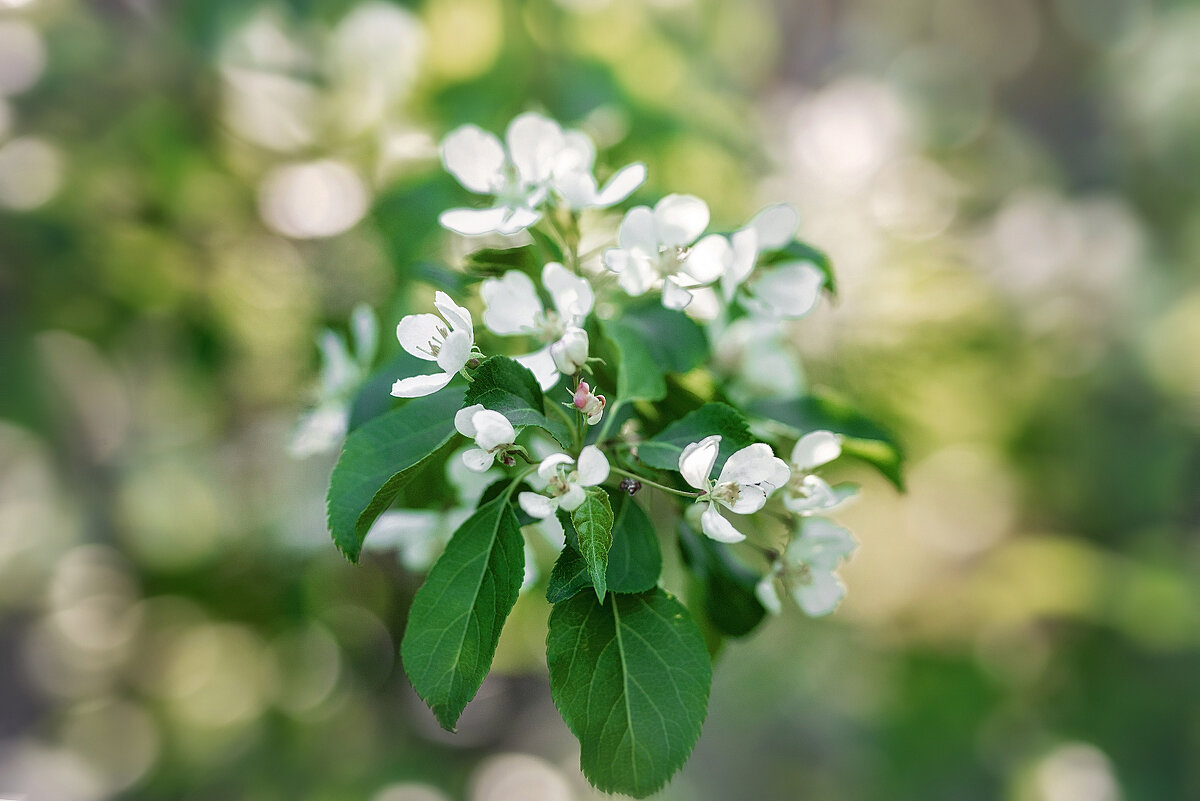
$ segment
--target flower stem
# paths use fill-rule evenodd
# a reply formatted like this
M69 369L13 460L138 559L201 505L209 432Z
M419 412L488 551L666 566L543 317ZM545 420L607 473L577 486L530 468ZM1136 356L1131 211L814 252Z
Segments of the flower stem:
M643 485L650 486L662 491L684 497L693 498L698 498L702 493L697 491L695 492L688 492L682 491L666 486L634 473L615 467L610 467L610 472L632 478L642 483Z

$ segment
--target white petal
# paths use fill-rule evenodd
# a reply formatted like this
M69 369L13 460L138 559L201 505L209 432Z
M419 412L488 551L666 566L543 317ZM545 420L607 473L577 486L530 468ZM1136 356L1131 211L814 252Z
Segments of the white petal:
M558 313L565 318L570 318L577 324L590 313L594 305L594 293L588 280L569 271L560 263L552 262L545 265L542 272L542 283L551 295Z
M802 472L806 472L832 461L841 455L841 442L839 436L829 431L821 430L804 435L796 444L791 454L791 462L794 468Z
M573 464L575 460L571 457L564 453L556 453L546 457L540 464L537 471L538 475L547 482L557 474L559 465Z
M808 565L819 570L834 570L841 561L849 557L857 547L857 543L849 531L826 518L820 517L813 517L805 520L801 530L801 535L790 542L784 554L785 561L791 565Z
M458 208L445 211L439 217L439 222L444 228L466 236L475 236L502 232L511 211L508 207L495 207L486 209Z
M455 428L461 434L468 437L474 438L476 434L476 429L472 419L475 414L484 410L483 404L475 404L459 410L455 416Z
M449 133L441 144L441 155L444 166L465 188L480 194L494 194L504 187L504 176L505 156L503 146L496 136L473 125L465 125Z
M679 471L686 482L694 488L705 491L709 490L709 478L718 454L721 440L721 435L712 435L700 441L686 446L680 456L678 464Z
M638 206L629 210L624 217L618 228L618 242L620 249L627 251L639 251L644 254L657 254L660 245L655 222L655 214L648 206Z
M560 374L551 355L551 345L545 347L528 355L514 357L514 360L526 367L533 373L542 390L547 391L553 388L558 382Z
M549 352L556 368L560 372L567 375L573 375L579 372L587 362L589 349L588 335L584 329L577 327L568 327L560 339L550 346Z
M691 248L681 269L700 284L709 284L720 278L732 264L734 255L729 240L722 236L714 234L704 237Z
M676 247L690 245L702 234L709 222L709 209L702 199L690 195L672 194L666 196L656 204L654 211L655 228L657 241L665 246Z
M764 208L752 218L748 226L756 232L759 250L772 250L785 247L792 239L796 231L799 220L796 210L789 204L776 204Z
M662 293L662 302L664 307L673 310L683 310L689 305L692 299L692 293L681 287L670 278L664 281Z
M556 175L581 174L591 174L595 160L595 146L591 139L586 133L576 130L563 132L559 150L555 156L554 169Z
M533 492L521 492L518 496L518 503L525 512L531 516L539 519L550 517L558 505L554 500Z
M586 498L586 493L580 485L573 483L569 485L566 493L558 497L558 502L559 508L569 512L576 510L582 504Z
M561 197L564 204L569 208L579 210L595 206L598 193L596 182L590 172L569 172L555 176L553 187L556 193Z
M830 509L837 505L841 500L829 484L819 477L814 475L806 475L802 482L804 494L794 494L790 493L784 497L784 506L796 514L804 515Z
M502 220L495 229L498 233L509 235L515 234L538 222L541 218L542 214L533 207L539 205L542 201L544 193L536 193L525 199L526 205L510 207L504 210L505 214Z
M505 135L511 160L523 182L537 184L547 181L551 176L556 159L565 146L563 131L556 122L536 113L525 113L515 118L510 124Z
M511 445L515 439L515 430L510 421L502 413L492 410L484 410L476 413L472 421L477 431L475 439L478 446L487 451L491 451L501 446Z
M762 271L752 283L752 305L759 310L781 318L794 319L804 316L816 305L824 279L820 271L809 263L793 262Z
M351 321L351 329L354 343L355 359L363 368L369 368L377 353L379 336L378 320L372 308L366 304L359 304L352 310Z
M807 583L796 583L791 588L791 594L796 603L807 614L814 617L826 615L833 612L845 594L845 588L838 577L831 572L814 571L809 574Z
M735 529L732 524L721 515L716 504L710 502L701 517L701 525L703 533L711 539L722 542L731 543L743 541L746 537Z
M734 513L741 514L751 514L763 508L769 495L770 490L758 485L740 485L738 496L732 503L721 502Z
M427 361L435 361L436 357L431 354L430 342L441 343L449 332L449 327L445 321L432 313L406 315L399 323L396 330L398 341L407 353Z
M492 467L495 458L494 454L486 450L477 448L465 451L462 455L462 460L465 466L471 471L481 473L486 471Z
M780 614L782 610L782 604L776 588L773 574L768 574L761 579L755 586L755 594L761 605L770 613L774 615Z
M732 254L725 272L721 278L721 287L727 301L732 300L737 289L752 272L758 256L756 232L752 229L743 229L734 233L731 238Z
M609 462L602 452L594 445L588 445L581 450L578 465L578 483L582 486L593 486L601 484L608 478L610 470Z
M321 382L325 396L332 396L349 388L357 379L358 371L342 336L326 329L318 339L318 345L321 355Z
M544 311L532 280L525 274L517 270L509 270L500 278L488 278L482 282L481 293L485 306L483 322L487 329L498 335L512 335L535 331L535 318Z
M718 479L719 483L730 481L742 485L760 486L768 493L786 484L790 477L790 470L785 462L774 455L769 445L762 443L755 443L732 454L726 462Z
M464 368L470 356L472 345L472 338L466 331L456 330L451 332L443 344L437 358L437 364L448 374L452 375Z
M598 207L605 208L616 204L624 200L645 182L647 173L646 166L641 163L634 163L624 167L614 174L599 192L592 204Z
M394 383L391 392L392 396L409 398L425 396L436 392L446 386L453 377L451 373L439 373L435 374L415 376L399 380Z
M653 287L659 279L659 275L655 267L656 261L639 251L620 251L628 256L625 269L618 274L618 284L631 296L640 296Z
M455 302L448 294L438 290L435 294L435 306L439 312L450 324L453 330L461 330L472 334L473 343L473 321L469 311Z

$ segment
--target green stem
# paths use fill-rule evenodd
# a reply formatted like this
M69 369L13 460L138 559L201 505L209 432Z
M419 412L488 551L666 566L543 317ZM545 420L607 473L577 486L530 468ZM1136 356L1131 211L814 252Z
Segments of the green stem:
M606 410L606 417L602 424L596 442L600 443L604 442L618 411L625 402L619 398L610 408Z
M640 482L644 485L650 486L662 491L684 497L693 498L697 498L704 493L698 492L685 492L664 485L629 471L624 470L616 467L610 467L610 472L632 478Z

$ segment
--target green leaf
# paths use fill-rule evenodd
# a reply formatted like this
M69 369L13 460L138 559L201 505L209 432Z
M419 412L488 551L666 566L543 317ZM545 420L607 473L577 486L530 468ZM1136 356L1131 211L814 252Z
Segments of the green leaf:
M904 491L903 452L899 444L891 434L844 400L830 393L816 393L806 397L784 400L764 400L751 403L749 409L752 414L782 423L801 435L818 430L828 430L842 435L842 455L860 460L874 467L898 489Z
M612 531L614 519L608 494L602 487L588 489L584 502L571 513L572 524L576 532L579 549L598 599L602 602L607 591L606 574L613 537Z
M421 464L455 435L454 415L462 405L463 389L451 386L429 396L414 399L365 423L349 436L331 476L327 499L327 521L334 543L353 562L358 560L364 539L373 522L390 504L400 490L413 476Z
M605 578L609 592L626 593L643 592L655 586L661 573L662 557L658 539L650 519L634 499L623 493L618 493L613 498L613 518L612 539ZM567 542L552 570L546 593L547 600L553 603L561 602L593 584L583 557L579 551L578 536L569 518L563 515L564 527Z
M638 458L649 466L665 470L677 470L679 457L686 446L716 433L722 436L719 453L713 469L718 471L731 454L755 442L743 415L732 407L722 403L708 403L667 426L660 432L638 446Z
M712 677L711 663L701 634L685 608L674 597L658 588L636 595L609 594L602 605L583 592L555 606L550 616L547 650L552 698L568 726L581 743L580 765L585 775L599 790L644 797L656 791L684 764L698 739L705 716Z
M680 523L677 527L681 552L686 564L697 580L701 595L699 604L704 616L720 634L731 637L740 637L749 633L765 618L766 612L756 597L755 588L759 575L736 559L732 554L728 546L697 533L686 524Z
M485 248L472 252L466 257L465 266L471 272L485 276L499 276L508 271L515 269L525 271L536 270L541 264L532 245L511 248Z
M833 296L837 296L837 285L831 261L824 252L808 244L798 240L794 240L783 248L762 254L757 261L761 265L767 265L798 261L810 263L822 273L826 290Z
M566 423L557 417L549 418L544 414L545 404L542 391L531 371L512 359L502 356L492 356L485 360L472 374L473 382L468 386L463 406L482 404L485 408L500 412L516 427L537 426L547 431L564 447L571 447L572 437Z
M451 731L468 702L475 696L491 664L504 622L515 603L524 573L523 540L517 518L510 503L511 492L505 492L479 508L455 533L414 598L401 646L402 663L415 691L428 704L442 726Z
M667 391L664 374L668 372L682 373L702 364L708 356L708 344L703 329L681 312L663 308L657 299L649 298L629 306L620 318L599 321L605 337L613 344L618 357L617 388L622 401L638 400L657 401L666 397Z

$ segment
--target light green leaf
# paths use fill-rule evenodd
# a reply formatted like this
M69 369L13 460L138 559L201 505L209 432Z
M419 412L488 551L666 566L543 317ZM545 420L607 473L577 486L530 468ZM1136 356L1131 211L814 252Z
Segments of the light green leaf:
M636 595L609 594L602 605L585 592L556 605L550 617L547 651L552 698L568 726L581 743L581 769L592 784L603 791L645 797L659 789L683 765L697 741L705 717L712 678L711 663L701 634L686 610L674 597L658 588Z
M421 464L455 435L454 415L462 405L463 389L452 385L430 396L414 399L365 423L350 434L331 476L327 499L327 521L334 543L352 561L357 561L365 537L373 522L390 504L400 490L413 476Z
M841 435L843 455L860 460L874 467L900 490L904 490L903 466L904 456L899 444L892 435L846 401L830 393L820 392L805 397L785 400L762 400L749 405L752 414L777 421L793 429L797 436L818 430L828 430Z
M505 619L515 603L524 573L523 541L518 521L510 503L511 492L505 492L483 505L456 531L415 596L401 646L401 659L412 686L446 729L451 731L468 702L474 697L490 667Z
M571 520L576 533L579 550L598 599L602 602L607 591L606 572L609 560L609 550L613 541L613 513L607 492L602 487L588 489L585 501L571 513Z
M613 513L612 544L609 551L606 578L607 589L611 592L624 593L643 592L655 586L661 573L662 557L658 539L650 519L634 499L623 493L618 493L613 498ZM570 519L563 515L566 544L552 570L547 588L546 597L552 604L564 601L592 584L585 561L579 551L578 537Z
M708 342L703 330L682 312L663 308L657 299L648 298L629 306L621 317L611 320L601 320L601 327L605 336L614 346L618 356L617 387L620 398L624 401L639 400L658 401L666 397L667 391L664 374L669 372L680 373L693 369L705 361L708 354Z
M564 421L556 417L547 418L542 390L530 370L512 359L502 356L493 356L486 359L472 374L473 381L467 390L463 406L482 404L485 408L500 412L515 426L520 427L532 425L546 430L564 447L570 447L573 439Z
M755 442L743 415L732 407L721 403L708 403L672 423L657 434L638 446L638 457L645 464L662 470L677 470L679 457L687 445L715 434L722 435L719 453L713 469L718 471L731 454Z

